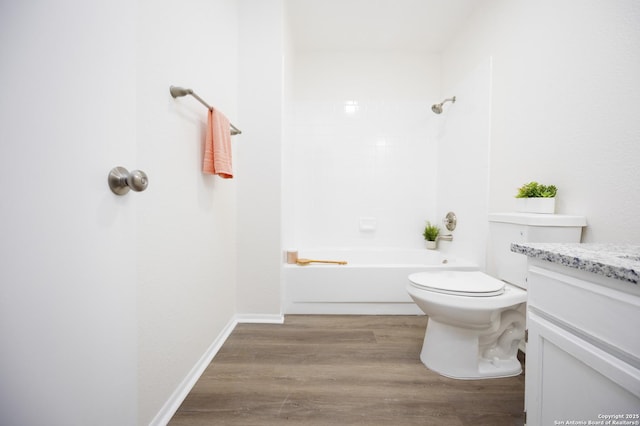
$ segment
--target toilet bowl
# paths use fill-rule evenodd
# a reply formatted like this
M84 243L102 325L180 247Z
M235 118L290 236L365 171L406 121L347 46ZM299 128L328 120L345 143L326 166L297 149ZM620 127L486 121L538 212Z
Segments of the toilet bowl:
M445 376L460 379L475 379L507 377L520 374L521 365L517 358L518 349L523 338L526 325L524 305L527 297L527 260L525 256L511 252L511 242L580 242L582 229L586 224L585 217L550 214L510 213L494 213L489 216L490 235L487 256L487 268L491 275L478 271L439 271L421 272L410 275L407 291L419 308L429 317L420 359L428 368Z
M435 271L410 274L407 290L412 299L429 318L420 359L428 368L444 376L460 379L474 379L507 377L521 374L521 365L517 357L518 345L524 337L525 316L519 308L526 300L526 291L503 282L479 271Z

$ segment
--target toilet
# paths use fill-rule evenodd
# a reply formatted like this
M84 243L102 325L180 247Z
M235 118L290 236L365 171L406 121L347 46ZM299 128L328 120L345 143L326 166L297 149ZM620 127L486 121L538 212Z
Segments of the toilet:
M487 273L479 271L436 271L420 272L409 275L407 291L416 304L429 318L420 357L426 367L444 376L459 379L476 379L509 377L521 374L521 366L517 354L525 334L526 322L525 318L527 259L524 255L511 252L510 247L512 242L580 242L582 229L586 224L586 219L581 216L523 213L496 213L489 216L490 239L487 256Z

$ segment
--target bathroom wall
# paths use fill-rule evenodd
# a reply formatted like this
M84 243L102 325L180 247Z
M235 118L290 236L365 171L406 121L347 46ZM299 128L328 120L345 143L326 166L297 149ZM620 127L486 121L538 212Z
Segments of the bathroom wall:
M187 1L158 1L47 0L36 2L0 2L0 75L7 86L0 98L0 126L3 136L0 152L2 182L14 182L3 190L0 229L0 387L0 424L95 425L146 425L176 402L175 391L233 318L236 311L235 232L236 183L200 173L206 109L192 98L171 99L168 89L171 84L190 86L238 123L238 21L236 0ZM113 166L147 171L150 181L147 191L116 197L107 187L107 174Z
M446 97L456 96L456 102L445 104L444 111L436 120L435 137L438 143L437 176L437 217L444 217L449 210L456 214L457 224L452 242L440 241L438 249L446 253L451 252L484 266L489 228L487 220L489 175L490 169L489 158L491 131L490 127L491 117L492 58L486 58L465 73L458 82L450 83L444 90ZM443 227L442 233L451 233Z
M293 77L292 131L285 143L285 171L287 178L283 186L287 198L291 200L283 214L288 232L285 246L302 248L319 247L423 247L422 230L426 220L440 222L435 215L437 158L437 145L433 133L435 118L429 106L441 97L439 56L418 53L377 51L295 51Z
M640 240L639 199L636 186L640 180L640 120L640 87L637 77L640 73L640 8L636 0L537 2L493 0L484 2L443 53L443 81L445 87L458 80L484 58L493 55L493 71L489 208L492 212L513 210L513 196L518 186L532 180L555 184L559 187L557 213L586 215L589 224L583 235L584 242L636 242Z
M243 134L237 142L237 249L239 254L237 269L237 311L241 319L249 317L253 321L282 321L281 317L282 207L282 150L284 107L284 61L285 47L284 8L282 0L239 0L239 7L239 120Z
M236 0L181 1L177 9L174 1L139 0L137 23L137 82L138 162L132 165L146 171L151 179L147 192L131 195L139 198L138 233L138 338L139 424L148 424L156 415L163 416L179 398L175 391L233 318L236 312L236 219L237 180L202 174L201 166L207 109L191 97L173 99L169 94L169 85L191 87L209 103L227 115L232 123L245 130L238 114L238 8ZM244 143L241 136L233 136L232 141L234 159L237 159L237 145Z
M128 1L60 1L0 2L0 79L4 84L0 100L0 178L3 183L0 219L0 425L135 425L137 420L136 269L136 214L141 195L118 198L107 187L107 174L114 165L136 167L136 113L135 40L136 18L135 5Z

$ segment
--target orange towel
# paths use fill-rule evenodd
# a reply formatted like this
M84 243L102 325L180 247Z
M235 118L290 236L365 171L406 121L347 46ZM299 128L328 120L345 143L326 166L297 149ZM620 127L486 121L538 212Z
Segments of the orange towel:
M203 165L203 173L212 174L216 174L223 178L233 178L232 164L231 160L232 156L231 146L230 121L221 112L211 109L208 113L204 156Z

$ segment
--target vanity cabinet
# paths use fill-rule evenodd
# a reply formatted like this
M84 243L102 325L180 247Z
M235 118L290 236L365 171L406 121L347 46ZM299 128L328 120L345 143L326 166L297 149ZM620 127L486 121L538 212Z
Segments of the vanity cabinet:
M525 384L526 424L530 426L583 424L588 425L640 425L640 293L638 284L588 272L530 257L528 268L528 285L527 319L528 333Z

